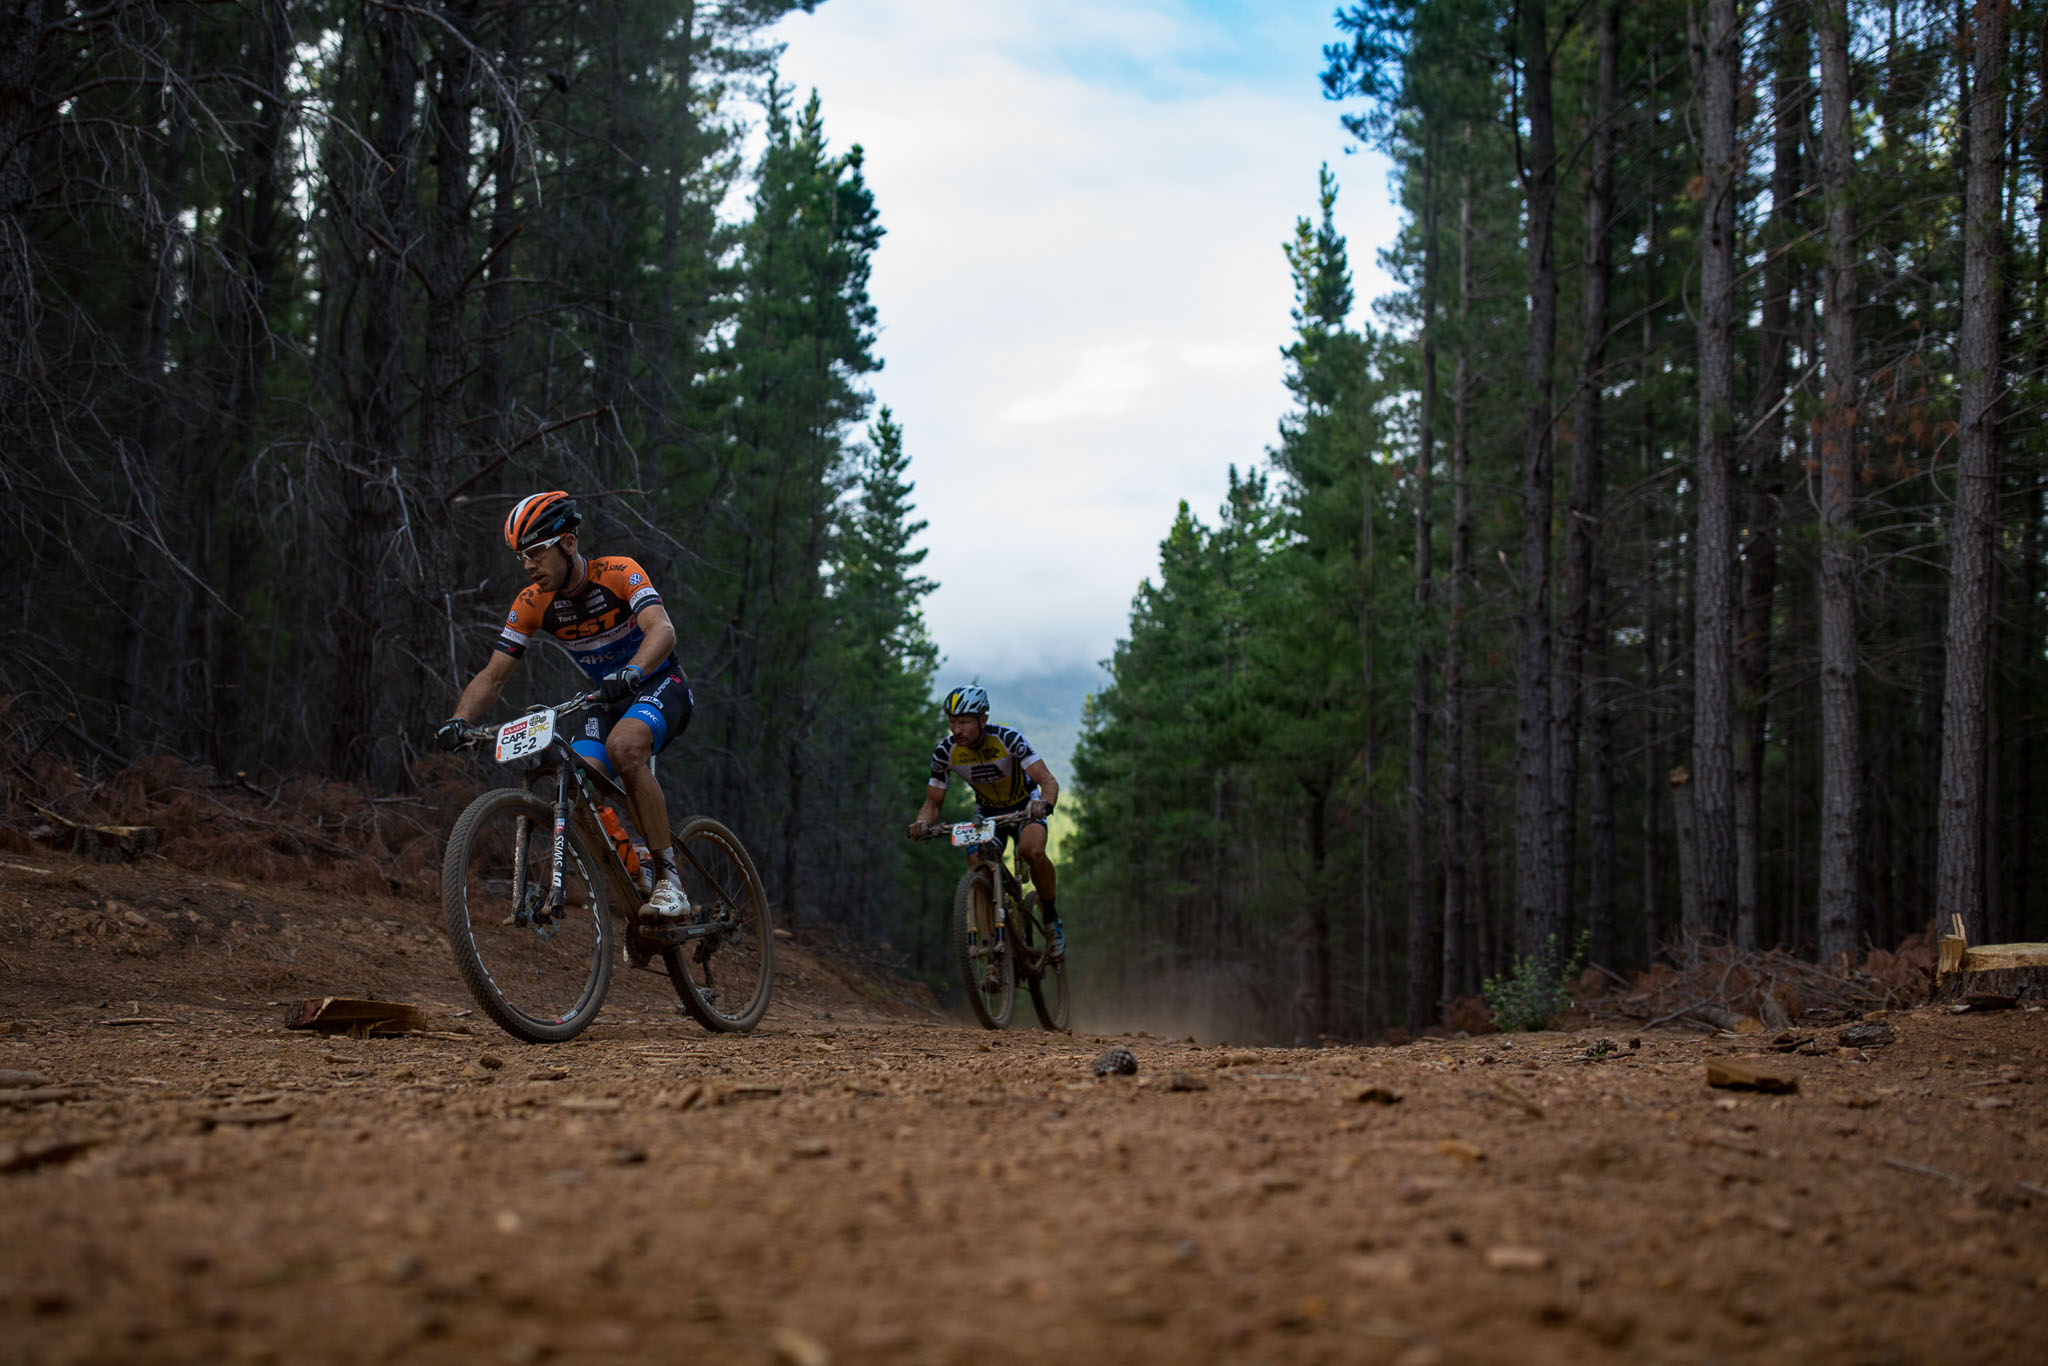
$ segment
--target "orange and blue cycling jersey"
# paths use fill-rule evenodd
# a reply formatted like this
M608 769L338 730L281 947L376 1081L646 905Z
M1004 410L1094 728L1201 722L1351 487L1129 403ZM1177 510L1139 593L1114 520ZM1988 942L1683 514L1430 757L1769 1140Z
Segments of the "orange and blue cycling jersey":
M984 814L1000 814L1010 811L1039 796L1041 791L1025 770L1042 759L1019 731L1006 726L985 724L979 744L968 745L947 734L934 748L931 759L929 786L945 791L953 774L958 773L974 791L979 810Z
M494 648L516 658L522 657L534 632L545 631L556 638L590 679L597 680L631 662L645 640L636 618L648 606L661 605L661 597L636 561L624 556L587 558L585 579L573 589L551 594L531 584L517 596ZM649 672L649 678L679 667L672 656Z

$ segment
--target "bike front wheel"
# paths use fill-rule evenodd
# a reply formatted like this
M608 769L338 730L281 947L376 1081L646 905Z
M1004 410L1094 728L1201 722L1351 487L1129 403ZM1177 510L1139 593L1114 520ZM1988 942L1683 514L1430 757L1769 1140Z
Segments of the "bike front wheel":
M705 1028L718 1032L743 1032L753 1029L765 1015L773 987L773 921L756 867L736 835L717 821L699 816L686 823L672 841L676 863L691 910L684 923L694 936L663 952L664 963L684 1009Z
M1014 1005L1015 975L1011 952L997 943L992 873L986 868L972 869L961 878L956 891L954 935L959 976L976 1020L986 1029L1002 1029L1008 1026Z
M1025 896L1015 919L1020 975L1025 978L1034 1009L1042 1028L1065 1033L1072 1027L1065 958L1053 959L1050 954L1050 935L1045 927L1037 893L1033 891Z
M613 958L611 918L594 856L572 828L566 844L560 905L552 898L554 806L536 795L517 789L497 789L480 796L463 812L450 836L442 867L443 922L461 978L484 1013L510 1035L529 1043L560 1043L580 1033L598 1015L607 991Z

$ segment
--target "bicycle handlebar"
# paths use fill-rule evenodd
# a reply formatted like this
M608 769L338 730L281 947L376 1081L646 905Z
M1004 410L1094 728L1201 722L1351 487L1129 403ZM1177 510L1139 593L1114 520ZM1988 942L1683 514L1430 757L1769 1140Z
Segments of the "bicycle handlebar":
M941 838L949 838L955 824L979 823L978 819L974 822L944 822L931 824L921 838L921 843ZM981 819L993 821L998 828L1005 828L1020 825L1031 819L1027 812L1020 811Z
M580 710L602 701L602 690L594 689L588 692L576 694L566 701L552 704L535 704L528 707L520 714L529 715L546 709L559 713ZM474 744L495 737L504 723L480 723L466 723L465 744Z

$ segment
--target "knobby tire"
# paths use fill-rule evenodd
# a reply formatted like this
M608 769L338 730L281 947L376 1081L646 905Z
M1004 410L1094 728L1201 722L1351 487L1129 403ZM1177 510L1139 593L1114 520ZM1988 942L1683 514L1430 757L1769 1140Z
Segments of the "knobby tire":
M962 877L956 889L954 927L957 970L975 1018L985 1029L1006 1029L1014 1007L1015 977L1013 957L1007 950L999 954L990 953L994 935L994 911L991 869L972 869Z
M764 1017L772 993L774 925L756 866L736 835L716 820L697 816L686 823L672 840L676 864L692 909L684 924L720 923L720 932L670 947L661 955L681 1003L694 1020L713 1032L747 1032Z
M543 906L552 875L554 805L527 790L502 788L481 795L462 813L450 835L441 870L444 925L461 978L482 1012L511 1036L530 1043L559 1043L575 1037L596 1018L607 992L614 957L610 909L596 856L572 824L564 873L565 904L558 918ZM520 818L529 821L524 851L525 880L514 876ZM524 907L514 904L513 889L526 889Z
M1025 965L1022 970L1036 1014L1042 1027L1055 1032L1067 1032L1072 1025L1065 959L1039 961L1051 939L1043 923L1038 893L1034 890L1023 899L1014 921L1018 930L1017 950ZM1036 961L1036 971L1029 966Z

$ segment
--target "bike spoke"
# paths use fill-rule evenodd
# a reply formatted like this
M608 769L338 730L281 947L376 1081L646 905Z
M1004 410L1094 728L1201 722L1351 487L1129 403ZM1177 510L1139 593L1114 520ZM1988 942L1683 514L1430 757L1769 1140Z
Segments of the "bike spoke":
M553 906L553 839L541 837L534 814L517 800L522 794L508 793L503 800L481 803L466 815L461 848L451 847L443 900L459 966L481 1005L502 1026L521 1038L567 1037L594 1016L609 975L608 935L601 903L591 884L591 873L571 845L563 872L561 905Z
M765 1011L771 990L772 960L770 912L756 870L736 836L713 820L698 818L689 822L674 840L678 871L691 906L690 920L694 925L716 927L709 933L670 950L663 957L685 1007L707 1028L724 1031L751 1029Z

